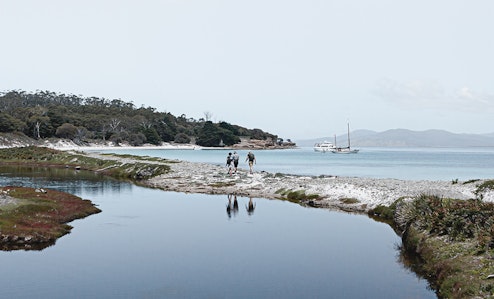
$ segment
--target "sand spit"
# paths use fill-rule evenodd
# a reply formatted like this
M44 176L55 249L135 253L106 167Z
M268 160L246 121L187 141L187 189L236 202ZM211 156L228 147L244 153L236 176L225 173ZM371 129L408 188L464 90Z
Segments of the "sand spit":
M278 199L282 197L278 191L282 189L292 191L304 190L306 194L318 194L320 199L305 202L309 205L324 208L331 208L359 212L365 212L379 205L384 205L388 206L398 199L415 197L422 194L431 195L436 195L443 198L468 199L475 198L474 191L483 180L466 184L460 181L454 184L450 181L432 181L422 180L418 181L391 179L376 179L372 178L321 176L316 177L285 174L277 174L265 172L256 172L250 175L245 168L230 176L226 167L205 163L198 163L178 160L171 163L165 163L171 167L170 173L157 176L140 182L144 185L165 190L190 193L219 194L229 194L236 193L237 195L256 198ZM118 159L122 163L142 163L142 160L135 160L130 157L123 157L99 154L95 152L85 152L86 155L104 159ZM71 144L58 144L48 146L56 149L72 151L77 150L79 154L87 148L75 147ZM494 192L488 192L482 195L484 201L494 202ZM174 145L163 145L169 148L184 148ZM147 161L147 163L164 163L157 161ZM351 199L357 203L348 203L347 199ZM89 149L97 149L95 146Z
M414 197L422 194L435 195L445 198L466 199L475 198L474 192L479 182L464 184L460 182L454 184L450 181L412 181L392 179L380 179L349 177L314 177L276 174L265 172L258 172L251 174L241 168L236 174L230 175L225 167L202 163L195 163L183 161L175 161L178 163L171 163L171 172L153 178L144 182L145 185L166 190L193 193L218 194L228 194L235 193L241 196L260 198L276 199L282 197L276 192L282 189L295 191L304 189L307 194L318 194L322 199L308 202L312 206L341 209L359 212L365 212L379 205L384 205L388 206L398 199L404 197ZM494 193L484 194L484 201L494 201ZM358 203L350 204L344 203L345 199L356 199Z

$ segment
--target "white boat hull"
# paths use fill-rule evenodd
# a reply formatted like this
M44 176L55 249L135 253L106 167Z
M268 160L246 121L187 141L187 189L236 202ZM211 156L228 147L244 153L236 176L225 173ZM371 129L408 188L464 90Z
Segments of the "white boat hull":
M334 148L314 148L314 151L319 152L330 152L334 150Z
M338 148L331 151L332 153L341 154L352 154L357 153L360 151L357 149L342 148Z
M331 142L325 141L321 143L316 143L313 148L315 152L330 152L336 148Z

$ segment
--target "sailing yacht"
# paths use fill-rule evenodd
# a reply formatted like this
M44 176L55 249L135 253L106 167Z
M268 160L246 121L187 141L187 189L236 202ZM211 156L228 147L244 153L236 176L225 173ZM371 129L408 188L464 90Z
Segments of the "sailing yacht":
M347 130L348 142L348 146L346 147L336 147L330 151L333 153L342 154L358 153L359 151L359 149L351 149L350 142L350 134L349 123L347 123Z

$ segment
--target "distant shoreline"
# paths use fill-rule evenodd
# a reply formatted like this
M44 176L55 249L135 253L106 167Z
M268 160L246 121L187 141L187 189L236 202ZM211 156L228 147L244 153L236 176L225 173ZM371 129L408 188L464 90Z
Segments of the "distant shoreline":
M5 145L0 145L0 148L20 147L33 145L34 146L40 146L60 150L75 150L79 151L94 150L122 149L125 150L139 149L143 150L152 149L179 150L250 150L292 149L298 147L294 144L282 145L269 145L264 141L258 140L242 141L241 143L230 146L218 147L206 147L194 144L184 144L164 142L160 145L146 144L137 146L133 146L128 144L116 144L112 142L94 142L84 145L80 145L65 139L47 139L33 144L25 142L13 140L10 144Z

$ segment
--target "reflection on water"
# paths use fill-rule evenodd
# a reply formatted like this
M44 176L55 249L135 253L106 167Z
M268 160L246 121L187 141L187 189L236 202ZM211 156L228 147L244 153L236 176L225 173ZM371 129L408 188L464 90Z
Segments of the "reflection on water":
M227 198L228 198L227 208L226 209L228 217L229 218L231 218L233 213L233 216L236 216L238 213L238 204L237 195L235 194L228 194ZM233 197L233 202L232 200Z
M83 193L92 196L100 195L105 190L112 189L118 192L124 192L130 189L131 185L122 183L116 180L101 175L94 172L64 168L29 167L23 166L0 166L0 185L7 185L40 188L50 188L55 189L73 194L79 194Z
M225 197L217 195L187 194L144 188L87 173L61 169L44 177L38 174L39 169L19 169L23 175L0 168L5 177L0 178L1 185L34 185L38 187L59 189L93 201L103 212L71 223L74 228L71 233L58 240L56 245L39 252L0 252L0 298L261 298L437 298L427 287L427 282L418 278L397 261L399 238L388 225L376 222L366 217L304 207L284 201L248 198L232 195L227 196L227 217L225 217ZM238 206L246 207L246 212Z
M250 197L248 204L247 206L246 204L246 208L248 215L252 215L254 213L255 207L256 206L252 199L252 197Z
M228 194L227 197L228 201L227 203L226 210L228 217L228 218L232 218L232 216L236 216L238 214L239 208L238 202L236 194ZM251 197L245 207L248 215L251 216L254 214L255 206L256 206Z

